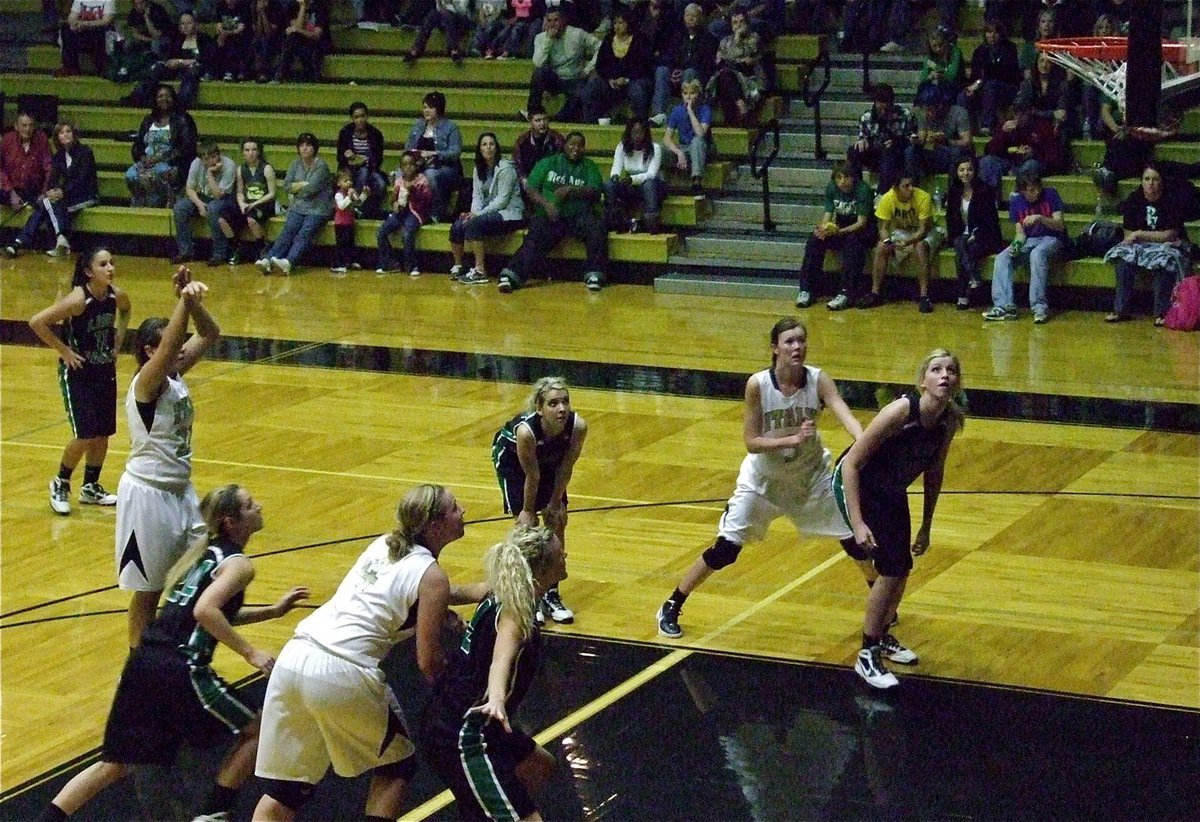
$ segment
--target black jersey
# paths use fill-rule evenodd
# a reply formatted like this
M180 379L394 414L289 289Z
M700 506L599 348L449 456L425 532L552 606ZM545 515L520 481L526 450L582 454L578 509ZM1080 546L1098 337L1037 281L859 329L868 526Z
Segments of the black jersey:
M160 614L144 631L142 639L143 645L176 648L192 666L208 666L218 641L196 622L193 612L196 602L213 581L215 571L223 562L231 557L243 554L242 549L232 545L217 542L210 544L197 562L172 589ZM244 600L244 591L240 591L221 606L222 613L232 623Z
M524 475L517 452L517 428L522 424L527 424L535 437L537 458L541 480L553 480L571 444L576 417L575 411L569 412L562 432L554 437L547 437L543 430L541 416L535 411L526 411L512 418L494 435L492 456L493 464L498 472L510 475L515 472Z
M247 164L243 163L241 167L241 176L244 188L244 198L248 203L252 203L266 196L269 189L265 173L266 163L261 161L257 168L252 171Z
M859 482L862 489L876 488L902 491L929 468L951 434L950 417L944 411L931 428L923 427L920 420L919 393L912 392L904 396L909 402L909 411L902 430L896 435L884 441L861 469Z
M116 309L116 299L114 290L110 285L104 294L97 299L86 286L81 286L85 298L84 309L80 315L65 319L62 326L62 338L65 344L78 354L89 365L109 365L115 363L116 357L115 345L116 329L115 323Z
M459 647L449 657L446 670L434 686L431 704L437 706L438 715L443 722L449 721L458 724L469 709L485 703L489 676L497 634L497 626L502 606L490 594L477 607L465 631ZM507 689L506 709L510 716L515 712L528 690L538 666L541 649L541 634L535 623L532 627L532 635L523 642L516 655Z

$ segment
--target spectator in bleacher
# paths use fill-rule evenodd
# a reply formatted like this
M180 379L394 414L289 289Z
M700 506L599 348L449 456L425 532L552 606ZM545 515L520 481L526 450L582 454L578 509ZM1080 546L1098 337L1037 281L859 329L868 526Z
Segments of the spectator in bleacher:
M406 152L400 158L398 171L394 174L394 185L391 200L391 211L377 231L378 263L376 274L383 274L406 269L413 278L421 275L416 252L416 235L420 228L429 222L432 216L433 189L427 177L420 172L420 157L412 152ZM397 268L392 256L390 236L398 230L401 232L403 252L401 261L403 268Z
M224 217L237 236L244 227L249 236L243 255L234 255L249 260L258 260L260 256L268 222L276 212L277 180L275 171L265 158L261 141L249 137L242 144L243 163L238 167L236 182L238 209L233 215Z
M222 232L219 222L227 213L237 209L235 187L237 170L234 161L223 154L216 142L208 141L200 146L198 156L191 162L184 189L185 196L178 199L173 208L176 231L177 252L170 262L174 264L186 263L194 258L194 245L191 218L198 216L207 219L212 241L212 252L207 264L214 266L224 264L231 256L228 237Z
M1115 105L1100 89L1091 83L1084 82L1081 91L1083 120L1082 125L1082 136L1086 139L1107 140L1115 130L1111 110ZM1117 35L1117 19L1110 15L1102 15L1097 18L1092 36L1100 37ZM1107 114L1103 110L1106 103L1111 108Z
M716 99L721 108L725 124L730 126L749 125L752 111L758 103L764 90L766 81L762 52L758 35L751 30L747 18L741 12L735 11L731 18L733 33L721 40L718 48L714 74L710 79L706 89L710 99Z
M1064 172L1069 166L1069 158L1050 121L1036 116L1029 108L1018 105L1015 116L994 132L986 147L985 156L980 160L979 170L981 178L996 191L1000 191L1002 175L1012 172L1018 175L1031 174L1040 177Z
M297 138L297 159L293 160L283 181L283 187L291 197L284 226L271 248L256 264L263 274L269 274L273 268L278 268L285 276L289 275L311 243L312 239L333 214L333 176L324 159L318 157L319 141L311 132L302 132Z
M680 29L681 17L675 15L672 4L667 0L650 0L639 9L634 10L634 27L649 41L653 65L658 65L665 56L666 52Z
M633 121L647 117L650 103L653 65L650 43L643 35L632 30L632 11L622 6L614 10L611 29L600 45L594 74L590 77L582 92L586 123L609 119L614 106L621 102L627 102Z
M0 203L16 210L27 206L34 206L46 191L50 176L52 156L48 137L42 129L38 128L32 114L22 110L18 114L14 128L0 139Z
M921 313L932 313L933 304L928 292L930 269L935 262L942 235L933 226L932 198L928 192L916 187L912 178L904 173L892 188L880 198L875 213L878 229L878 239L873 260L871 291L863 296L855 305L860 308L873 308L883 304L882 289L890 262L901 264L910 253L915 257L919 291L918 308Z
M643 226L648 233L657 233L660 227L662 205L666 194L666 185L661 175L663 150L661 145L651 139L649 122L644 119L631 119L626 123L622 138L616 147L608 181L603 185L608 213L607 223L615 230L625 227L627 218L630 233L637 233ZM641 208L641 221L635 216L638 212L639 204Z
M929 99L929 95L936 95L951 103L956 99L962 86L963 70L962 54L957 44L950 39L949 33L939 28L929 33L926 43L927 50L918 78L917 98Z
M699 4L690 3L683 12L683 27L676 29L673 37L655 69L653 98L651 104L652 122L660 127L666 120L667 105L672 92L679 90L686 81L696 79L702 86L707 83L715 67L718 42L704 26L703 10Z
M1006 37L1004 22L990 21L985 24L984 42L977 46L971 58L969 80L959 97L959 104L965 107L975 118L981 132L988 135L996 127L999 112L1009 106L1015 97L1022 81L1022 76L1016 46Z
M186 13L179 18L177 30L169 37L160 60L154 63L149 73L125 99L126 104L145 105L154 88L170 77L180 77L178 105L185 110L192 108L197 98L201 79L213 64L215 47L211 37L198 29L194 16Z
M744 13L750 29L756 33L764 43L773 41L776 36L783 31L786 8L784 0L734 0L730 4L718 3L718 7L722 7L722 14L714 15L708 27L710 32L719 41L733 33L732 15L737 12Z
M873 105L860 119L858 139L848 148L847 158L856 176L861 176L863 167L876 171L878 178L877 190L881 195L893 187L903 167L906 148L917 138L917 122L909 109L894 102L894 89L886 83L876 84L872 91Z
M702 86L700 80L694 78L684 81L682 88L683 101L672 110L664 132L663 146L675 155L677 169L690 175L692 192L699 193L703 190L702 180L706 166L712 117L711 107L702 99Z
M1123 239L1106 254L1104 261L1114 263L1116 280L1113 311L1105 317L1105 322L1120 322L1132 318L1131 304L1136 278L1139 272L1149 273L1153 283L1153 309L1154 325L1161 326L1170 304L1175 284L1190 273L1191 263L1187 253L1177 241L1187 239L1185 205L1188 194L1180 187L1187 184L1177 180L1165 180L1159 169L1152 162L1143 169L1140 187L1132 192L1121 205L1123 221Z
M33 209L13 244L5 248L7 254L14 257L22 248L32 248L42 227L49 226L54 241L47 253L51 256L65 256L71 253L71 227L74 215L98 200L98 183L95 160L92 150L78 141L73 126L68 123L59 123L54 128L54 142L58 148L50 163L50 170L45 192L35 201L28 201ZM0 154L7 153L0 147ZM22 127L18 117L18 128Z
M926 89L924 101L918 94L916 139L907 147L905 154L905 172L919 184L931 173L951 174L962 158L974 155L973 135L967 110L958 105L953 105L935 89Z
M144 52L161 56L166 45L166 39L174 28L169 13L156 0L133 0L132 6L124 21L123 32L125 37L123 49L127 52Z
M603 185L599 167L585 155L586 141L582 132L574 131L567 135L563 152L545 158L536 165L528 180L527 193L535 208L529 229L520 248L501 272L498 286L501 293L509 293L519 288L528 277L534 266L545 261L556 246L567 237L575 237L584 243L586 254L585 286L592 292L604 288L608 263L608 235L599 209Z
M533 38L541 31L546 8L545 0L508 0L503 17L502 28L493 44L493 56L500 59L517 58L528 58L532 53Z
M800 308L810 308L817 293L816 283L820 282L826 251L838 251L841 258L840 286L838 292L826 305L830 311L840 311L851 307L858 295L867 255L876 236L871 225L874 219L874 197L869 185L855 175L849 163L843 161L835 165L825 191L825 206L823 216L807 242L799 275L799 289L795 305Z
M62 67L56 72L56 76L72 76L81 74L80 55L86 53L90 54L97 75L104 75L107 61L106 39L109 32L113 30L116 7L116 0L73 0L68 16L60 28Z
M1036 16L1036 29L1032 37L1022 44L1018 58L1020 67L1025 79L1029 79L1033 73L1039 56L1041 52L1036 49L1035 42L1042 40L1060 38L1062 34L1055 11L1050 10L1043 10Z
M848 0L844 11L841 38L842 51L897 53L904 50L904 42L915 29L914 7L920 5L920 0ZM937 0L939 26L951 36L958 30L957 17L961 0Z
M567 23L565 11L560 7L548 7L544 18L543 29L534 39L533 69L526 109L530 111L543 106L543 96L546 92L563 94L566 98L557 118L566 122L577 122L583 115L581 95L589 75L594 70L601 40L582 29Z
M1069 141L1079 132L1076 124L1077 82L1059 66L1053 63L1047 54L1040 53L1029 78L1023 81L1014 103L1016 107L1030 110L1033 116L1049 123L1057 140L1061 143L1063 154L1069 153Z
M301 79L314 82L320 79L321 67L324 56L332 50L329 7L327 0L294 0L288 9L289 22L284 30L282 47L274 78L281 82L290 80L293 65L298 59L301 65Z
M956 253L956 268L959 290L956 306L959 311L967 310L976 300L981 284L981 272L984 259L1000 250L1003 244L999 223L996 192L978 177L975 157L968 157L960 160L950 177L945 209L947 233Z
M273 77L276 56L281 50L285 31L290 21L282 0L254 0L251 39L249 50L253 63L250 69L257 83L266 83Z
M1163 325L1163 318L1171 304L1171 295L1176 283L1189 274L1192 262L1177 240L1187 240L1186 212L1192 192L1186 190L1187 184L1180 179L1164 179L1162 173L1152 162L1141 172L1141 185L1120 204L1124 230L1123 239L1104 256L1105 262L1116 265L1116 287L1111 313L1103 319L1107 323L1121 323L1133 316L1129 303L1133 298L1134 280L1141 271L1151 276L1154 292L1153 316L1155 325Z
M423 173L432 188L433 196L431 218L436 222L445 215L452 195L457 193L463 179L461 162L462 136L457 124L445 117L446 97L439 91L432 91L423 97L421 118L413 124L405 144L406 151L416 153Z
M362 199L364 213L372 217L379 212L381 202L388 187L388 182L382 171L384 156L384 138L380 130L369 122L369 111L365 102L355 101L349 107L350 122L340 129L337 139L336 147L337 169L351 172L352 187Z
M518 137L513 147L513 161L516 168L521 189L524 193L529 175L538 162L547 157L561 152L565 144L565 136L550 127L550 117L540 105L527 111L530 129Z
M505 25L511 12L506 0L478 0L474 3L475 25L475 33L471 42L470 55L489 59L495 58L499 51L495 46L502 32L506 32Z
M222 0L218 10L219 16L216 25L216 36L214 57L210 69L213 77L219 77L226 81L239 81L246 75L252 37L254 11L251 5L251 0Z
M1093 0L1091 15L1098 21L1101 16L1109 16L1113 22L1113 28L1112 35L1121 36L1127 35L1131 16L1134 11L1135 4L1125 0Z
M178 106L175 91L170 85L162 84L155 89L153 104L149 113L142 120L131 149L134 164L125 172L125 179L131 194L131 205L136 206L165 207L184 180L195 156L198 132L193 117Z
M1090 0L1040 0L1040 11L1052 11L1055 15L1062 36L1070 37L1087 35L1092 29L1095 18Z
M335 257L331 272L335 274L345 274L352 268L362 268L356 261L356 232L357 212L365 197L364 193L355 190L352 171L342 168L336 173L335 183L333 221L335 237Z
M465 284L481 284L487 282L485 238L509 235L524 226L524 202L516 168L512 162L504 158L496 134L492 132L484 132L478 139L475 154L472 194L470 211L461 213L451 226L450 241L453 263L450 274L453 279ZM474 266L468 270L463 270L464 249L470 250L474 258Z
M1009 215L1015 226L1015 234L1011 244L995 257L992 280L992 295L993 307L983 314L984 320L995 321L1016 320L1018 315L1013 293L1013 268L1027 257L1030 273L1029 298L1035 324L1043 324L1048 318L1047 285L1051 266L1059 259L1065 248L1066 236L1063 218L1064 204L1055 188L1043 186L1041 176L1035 171L1018 172L1015 192L1009 200Z
M457 65L461 65L463 57L460 46L462 36L469 33L473 26L470 0L436 0L434 7L425 18L413 46L403 59L405 63L413 63L423 55L429 39L434 29L440 29L445 35L449 57Z

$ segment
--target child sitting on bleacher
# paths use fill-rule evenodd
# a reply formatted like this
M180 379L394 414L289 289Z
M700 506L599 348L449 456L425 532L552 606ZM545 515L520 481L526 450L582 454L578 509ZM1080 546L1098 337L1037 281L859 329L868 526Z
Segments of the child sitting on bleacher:
M392 211L377 231L378 261L377 274L385 274L400 270L393 261L389 236L400 229L402 235L403 251L402 264L412 277L420 276L415 244L417 231L431 219L433 194L429 180L419 171L418 158L411 152L407 152L400 157L399 169L394 176Z

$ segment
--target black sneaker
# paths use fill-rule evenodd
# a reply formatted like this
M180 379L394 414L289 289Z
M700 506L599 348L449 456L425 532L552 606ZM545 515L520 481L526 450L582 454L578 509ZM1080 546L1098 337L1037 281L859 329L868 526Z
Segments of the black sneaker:
M856 301L855 306L860 309L870 309L883 305L883 300L880 294L873 292L868 292L862 296Z
M891 633L886 633L880 641L880 645L883 655L890 661L901 664L915 664L918 660L918 654L902 645Z
M933 313L934 309L932 301L929 297L925 296L920 298L918 302L918 309L920 313L926 314Z
M667 638L674 639L681 637L683 633L678 623L678 619L681 608L673 601L668 599L660 607L656 616L659 635Z

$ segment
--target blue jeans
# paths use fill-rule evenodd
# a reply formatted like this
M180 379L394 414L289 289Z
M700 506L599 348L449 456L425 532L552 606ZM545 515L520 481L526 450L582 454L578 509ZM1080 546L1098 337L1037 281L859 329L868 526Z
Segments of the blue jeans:
M270 258L286 258L294 267L310 245L313 237L329 219L329 215L319 214L304 215L289 209L282 231L271 247L266 256Z
M1123 317L1130 316L1130 302L1134 291L1136 275L1140 268L1124 260L1116 260L1115 265L1115 288L1113 313ZM1171 305L1171 298L1176 282L1175 273L1164 268L1148 271L1152 279L1153 293L1153 317L1164 317Z
M364 188L370 187L370 195L363 205L363 211L368 214L374 215L378 213L380 204L388 189L388 181L380 171L371 171L365 162L356 169L351 170L353 177L353 185L356 190L361 192Z
M639 184L611 179L604 183L605 200L613 216L618 218L623 210L640 203L646 220L656 222L660 213L666 190L666 183L660 178L651 178Z
M1041 176L1044 170L1041 164L1036 160L1031 158L1023 161L1018 164L1010 160L990 155L982 157L979 163L979 177L995 190L1000 192L1001 188L1002 176L1010 171L1018 175L1024 172L1032 172Z
M1032 310L1047 310L1047 284L1051 266L1061 254L1063 247L1062 240L1053 235L1027 238L1019 255L1014 255L1011 244L996 256L992 279L992 293L993 305L1002 309L1015 308L1013 293L1013 268L1027 257L1030 271L1029 299Z
M451 195L457 191L462 180L462 169L458 161L453 161L448 164L435 167L429 167L423 172L430 184L432 191L431 213L434 219L441 219L448 207Z
M395 267L389 237L398 230L401 231L403 250L402 264L404 269L409 271L416 270L418 266L415 244L416 234L422 225L416 215L407 209L403 212L394 212L389 215L377 231L378 267L386 271Z
M683 70L681 82L672 84L671 80L672 68L668 66L660 65L655 70L653 94L651 104L651 112L655 115L667 113L667 107L673 88L677 89L682 83L694 79L704 81L695 69L689 69Z
M632 79L623 89L612 89L606 79L597 74L592 76L584 87L582 93L585 122L594 123L597 119L608 116L612 108L621 101L627 100L633 118L640 119L648 116L650 98L651 82L649 78Z
M559 122L579 122L582 115L582 93L585 86L585 78L564 79L559 77L550 67L535 67L531 75L530 90L526 105L530 109L542 105L544 93L562 93L565 97L564 104L555 117Z
M237 208L233 196L227 196L206 202L207 219L212 239L212 251L211 258L224 261L229 258L229 239L222 234L218 221L228 210ZM187 196L177 199L173 209L176 231L178 254L191 257L194 252L194 245L191 219L199 215L199 211L195 203Z

